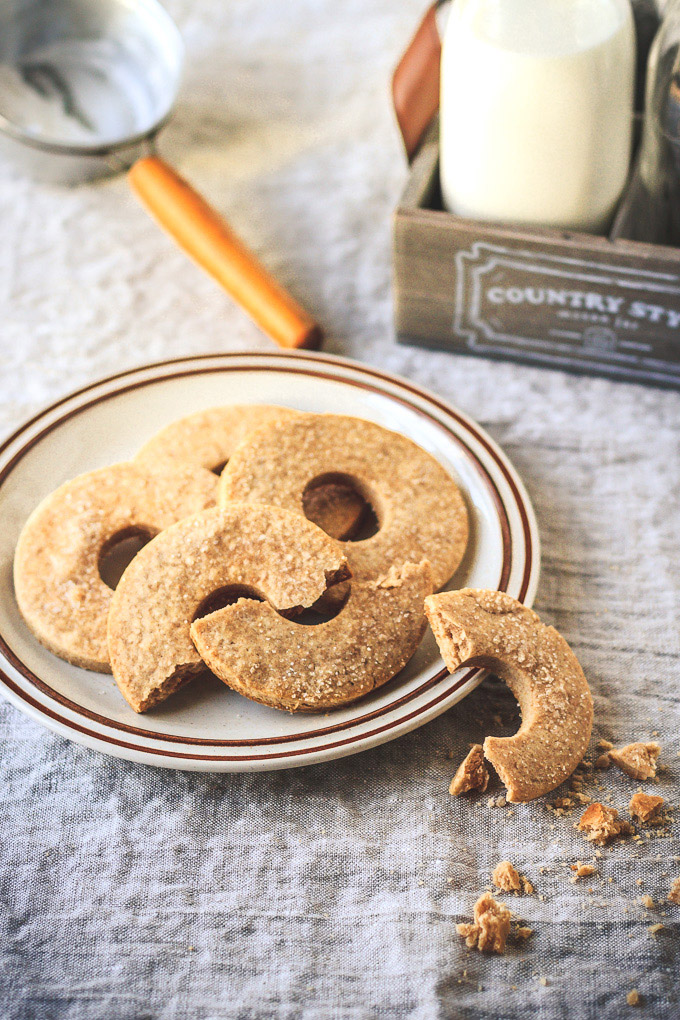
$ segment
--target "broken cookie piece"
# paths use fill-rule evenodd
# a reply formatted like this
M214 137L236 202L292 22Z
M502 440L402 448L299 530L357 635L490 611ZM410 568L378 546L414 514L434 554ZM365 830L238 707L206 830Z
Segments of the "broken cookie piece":
M491 894L485 893L479 897L474 907L474 923L470 924L466 923L456 924L456 930L459 935L464 938L469 948L477 947L480 952L494 952L500 954L504 952L510 930L511 914L509 910L495 900Z
M534 892L533 886L525 876L519 874L510 861L503 861L498 864L494 870L492 876L492 884L502 891L519 893L522 892L529 894Z
M533 611L505 593L475 589L437 593L425 599L425 610L447 668L452 672L468 662L490 670L506 682L519 702L523 721L517 733L509 737L487 737L483 746L484 754L507 787L507 800L513 803L527 801L553 790L571 775L585 754L592 730L593 702L583 671L567 643L554 628L544 625Z
M586 834L586 839L599 845L604 845L621 836L628 835L631 831L629 823L619 819L617 810L605 806L598 802L590 804L579 820L576 827Z
M488 785L489 773L484 761L482 744L474 744L466 757L460 765L449 787L449 794L456 796L475 790L485 791Z
M519 892L521 889L521 880L519 874L510 861L503 861L498 864L494 870L492 876L492 882L498 889L508 892Z
M629 812L632 817L638 819L640 822L645 823L653 819L658 815L661 808L664 803L664 799L659 796L650 795L643 793L635 793L631 799L629 805Z
M629 776L634 779L640 781L656 777L657 767L656 763L661 749L659 744L654 742L636 742L619 749L612 749L608 752L610 760Z

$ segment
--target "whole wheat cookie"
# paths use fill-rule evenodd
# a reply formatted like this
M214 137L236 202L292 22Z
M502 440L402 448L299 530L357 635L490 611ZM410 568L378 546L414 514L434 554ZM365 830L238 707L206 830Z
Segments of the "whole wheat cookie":
M242 441L256 429L264 425L299 417L302 413L291 409L273 405L233 405L212 408L183 417L169 424L147 441L134 458L135 462L149 465L154 468L181 463L197 466L219 474ZM315 488L306 494L305 515L334 538L342 540L351 538L360 526L366 509L365 503L350 486L336 484Z
M149 439L140 449L134 459L138 463L144 463L155 467L179 462L191 464L219 474L240 443L256 429L264 425L293 418L301 413L281 406L257 405L233 405L214 407L185 416L170 423Z
M190 629L195 617L225 597L248 593L248 604L259 606L255 599L266 598L279 612L311 606L330 585L349 576L348 566L339 544L310 522L279 508L233 503L222 509L214 508L185 519L162 532L137 554L122 578L112 598L108 622L108 643L114 679L133 710L144 713L205 668L191 638ZM235 637L243 649L241 637Z
M100 577L100 562L110 547L119 539L137 534L150 537L184 517L215 505L217 481L214 475L199 468L181 466L159 473L131 463L121 463L84 474L66 483L44 499L32 513L20 535L14 559L14 583L18 604L24 619L39 641L56 655L76 665L102 672L110 672L107 644L107 617L113 592Z
M380 526L375 535L345 547L354 581L378 578L396 564L429 560L435 590L450 578L461 562L468 540L468 515L463 497L453 479L434 457L405 437L366 420L346 416L310 414L257 429L235 451L220 478L218 502L223 505L234 499L265 503L304 513L305 492L321 484L342 482L351 484L374 508Z
M593 702L583 671L567 643L555 629L542 623L537 614L506 594L482 590L465 589L434 595L426 599L425 610L446 665L452 673L465 663L489 669L506 682L517 699L522 713L522 724L514 737L487 737L483 746L485 758L492 764L507 788L509 802L523 802L542 795L557 787L572 773L585 754L590 738L593 719Z
M352 583L349 597L337 616L316 626L303 626L278 615L270 605L245 599L193 622L191 629L192 640L206 665L231 688L251 699L279 709L294 711L317 711L347 704L383 685L403 668L419 646L426 626L423 603L433 586L428 562L408 563L393 568L381 578Z

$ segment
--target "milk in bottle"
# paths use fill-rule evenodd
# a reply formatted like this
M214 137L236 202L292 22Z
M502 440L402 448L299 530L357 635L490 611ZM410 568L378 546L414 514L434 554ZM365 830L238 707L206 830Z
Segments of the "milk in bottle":
M440 109L442 193L446 207L462 217L601 232L606 229L626 181L630 161L635 57L635 39L630 0L454 0L444 35Z

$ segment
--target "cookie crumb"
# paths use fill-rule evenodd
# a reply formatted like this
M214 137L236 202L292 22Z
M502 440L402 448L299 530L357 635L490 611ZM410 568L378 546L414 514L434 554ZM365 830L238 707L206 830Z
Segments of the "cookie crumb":
M527 926L519 926L514 929L514 935L519 939L524 941L528 939L533 933L533 929Z
M663 798L659 796L650 795L640 792L633 795L629 804L629 812L632 818L636 818L643 823L647 822L657 816L664 802Z
M510 861L502 861L497 865L492 874L491 878L493 885L502 891L507 892L513 892L517 894L523 893L529 895L535 892L534 886L524 875L520 875Z
M660 744L653 742L635 742L618 749L609 750L609 756L612 762L631 778L638 780L652 779L656 776L657 767L656 763L661 750Z
M608 751L614 747L613 743L605 739L600 739L596 745L597 749L600 749L604 751Z
M595 768L600 769L605 769L609 768L611 764L611 760L609 754L605 753L599 756L595 761Z
M653 898L649 894L644 894L641 898L641 903L648 909L652 909L655 905Z
M571 870L575 872L575 874L570 881L574 882L578 881L578 879L591 876L597 873L597 869L595 865L591 864L585 864L578 860L575 864L571 865Z
M637 1006L641 1004L641 998L639 993L636 989L632 989L627 995L626 999L628 1006Z
M510 861L502 861L495 868L492 875L492 881L495 886L502 891L509 892L520 892L522 887L520 876Z
M598 802L594 802L586 808L577 824L577 828L586 834L586 839L599 845L604 845L616 838L631 834L630 826L627 822L620 820L616 809L607 807Z
M463 938L470 949L475 947L482 952L494 952L500 954L504 952L510 928L511 915L509 910L497 901L488 893L483 893L476 902L474 908L474 923L470 924L466 923L456 924L456 931Z
M489 773L484 761L482 744L474 744L468 754L460 765L450 784L449 791L450 795L457 796L475 790L485 791L488 785Z
M648 927L647 931L648 930L651 935L656 936L660 931L664 929L664 925L661 923L657 923Z

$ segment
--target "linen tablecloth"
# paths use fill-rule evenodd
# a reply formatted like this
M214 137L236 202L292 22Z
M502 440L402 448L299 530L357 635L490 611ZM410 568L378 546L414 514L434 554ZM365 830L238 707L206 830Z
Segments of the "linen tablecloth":
M678 833L606 849L594 878L571 884L569 864L593 854L568 817L556 817L544 803L489 808L486 797L451 799L447 784L470 742L517 725L513 699L502 685L488 681L471 696L423 729L363 754L315 767L251 775L204 775L152 769L101 756L52 734L4 703L1 707L0 1014L8 1020L229 1020L403 1018L616 1018L637 1012L625 999L634 987L641 995L640 1016L678 1018L678 909L664 900L680 867ZM175 117L161 138L161 150L201 189L328 330L326 349L392 370L434 390L484 425L517 465L535 505L543 544L543 570L535 608L571 642L591 683L597 708L594 736L620 743L658 736L667 770L653 791L679 802L680 394L398 346L391 336L390 217L407 174L387 96L390 73L423 10L422 0L297 0L286 5L254 0L173 0L167 4L187 40L188 66ZM35 185L4 164L0 169L0 425L6 434L42 405L91 380L141 363L195 353L269 348L269 343L223 293L182 255L135 204L122 177L72 190ZM511 902L535 933L525 945L493 958L468 950L455 932L502 859L511 859L538 892ZM637 784L610 769L599 780L604 801L623 809Z

